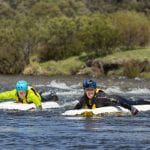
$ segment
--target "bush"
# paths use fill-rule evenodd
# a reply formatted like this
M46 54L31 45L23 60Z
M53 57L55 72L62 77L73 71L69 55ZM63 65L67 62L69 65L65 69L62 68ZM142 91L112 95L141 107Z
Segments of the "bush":
M29 56L31 48L31 39L28 33L23 25L18 27L17 26L15 21L7 20L8 21L1 20L0 29L0 73L19 73L23 70L25 65L29 63Z
M78 26L75 21L75 20L69 18L63 17L59 18L57 18L48 20L48 22L41 27L39 33L40 34L39 38L40 40L39 44L37 48L39 55L39 57L41 61L45 61L50 59L57 60L66 58L72 56L80 54L82 47L82 43L78 37ZM45 34L42 33L44 32Z
M118 43L117 36L118 34L116 28L112 23L112 22L111 18L107 15L101 14L96 14L90 16L85 19L83 17L82 23L84 20L84 23L81 32L81 38L84 43L87 52L93 52L95 53L95 57L102 56L104 56L108 54L112 53L113 49L117 46L117 41Z
M133 60L129 61L125 64L124 69L124 75L130 78L136 77L139 76L140 72L141 74L141 68L139 64L139 61L137 60Z
M150 21L142 14L134 12L124 11L123 12L119 12L115 13L112 15L113 21L114 26L116 26L119 34L117 38L121 40L117 43L120 43L120 46L118 45L120 48L127 49L132 49L142 47L144 47L149 44L150 40Z
M118 13L115 13L111 15L101 14L96 14L88 16L81 16L73 18L62 17L49 19L42 23L38 25L39 32L37 37L38 39L38 44L36 48L39 57L41 61L46 61L50 59L58 60L60 59L64 59L71 56L79 55L83 52L90 54L95 57L104 56L112 53L118 49L130 49L142 47L148 45L150 37L150 25L148 19L144 15L133 12L122 12Z
M12 48L10 44L9 46L7 45L8 46L2 49L0 49L0 73L5 74L10 74L19 73L23 70L26 63L24 60L24 55L23 57L22 53L19 53L22 51L19 52L13 49Z

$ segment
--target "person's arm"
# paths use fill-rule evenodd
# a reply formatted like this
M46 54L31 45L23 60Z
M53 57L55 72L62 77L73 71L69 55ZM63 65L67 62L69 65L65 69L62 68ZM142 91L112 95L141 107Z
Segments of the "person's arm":
M74 108L75 109L81 109L82 107L82 105L80 101L79 101Z
M95 98L96 100L96 107L112 106L117 104L117 100L112 98L103 91L99 91L99 93L97 93Z
M83 105L84 101L84 97L82 97L79 102L78 102L74 108L75 109L79 109L83 108L84 103Z
M41 98L39 94L37 95L31 90L28 91L27 100L29 102L33 102L38 110L40 109L41 111L42 107Z
M99 91L95 93L98 93L96 95L101 98L107 97L108 95L102 90L97 90Z
M0 94L0 101L11 99L16 99L16 90L14 88L14 90L2 92Z
M117 104L131 111L132 115L136 115L138 112L138 110L134 107L132 105L130 101L129 101L125 98L121 96L115 95L111 95L111 98L116 100Z

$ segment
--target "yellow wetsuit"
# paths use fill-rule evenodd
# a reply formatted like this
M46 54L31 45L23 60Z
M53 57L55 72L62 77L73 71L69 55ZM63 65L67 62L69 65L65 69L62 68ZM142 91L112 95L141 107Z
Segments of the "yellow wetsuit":
M0 101L11 99L15 99L17 101L15 102L28 103L34 103L37 108L41 108L42 107L41 98L40 94L37 92L31 87L29 87L27 93L27 95L25 99L20 99L17 93L16 89L9 91L1 92L0 95Z

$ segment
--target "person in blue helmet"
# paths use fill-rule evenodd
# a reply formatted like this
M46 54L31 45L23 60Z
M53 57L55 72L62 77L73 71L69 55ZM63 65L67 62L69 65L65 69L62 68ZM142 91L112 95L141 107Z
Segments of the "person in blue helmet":
M16 84L16 88L10 91L1 92L0 95L0 101L2 101L10 99L14 99L16 102L17 103L34 103L37 109L42 109L41 97L39 93L33 88L29 86L28 87L28 82L24 80L19 80Z
M1 92L0 95L0 101L3 101L9 99L15 99L16 103L34 103L37 109L42 109L42 105L41 100L42 102L49 101L58 101L58 98L55 92L50 92L52 93L45 94L41 92L39 92L32 87L28 85L28 82L24 80L19 80L16 84L16 88L10 91Z
M150 104L149 102L144 102L144 101L140 99L139 101L134 101L128 100L125 98L121 96L115 95L108 95L102 90L98 88L97 87L96 82L93 80L84 80L83 84L84 94L74 108L74 109L78 109L85 108L92 109L107 106L112 106L119 105L131 111L132 115L136 115L138 112L138 110L134 107L131 105L146 104Z

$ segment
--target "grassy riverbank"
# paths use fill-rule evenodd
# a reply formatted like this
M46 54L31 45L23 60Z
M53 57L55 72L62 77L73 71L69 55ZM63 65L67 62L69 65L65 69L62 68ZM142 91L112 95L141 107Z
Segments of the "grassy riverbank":
M30 60L30 64L25 68L24 73L25 74L44 75L48 75L50 76L57 75L70 75L75 73L73 72L75 72L84 66L85 63L83 61L79 60L79 57L71 57L69 58L64 60L56 61L48 61L43 63L39 63L35 61Z
M80 60L81 56L77 56L79 57L71 57L67 59L59 61L48 61L43 63L39 63L33 59L30 60L30 64L27 66L26 67L23 73L25 74L42 75L51 75L49 76L58 75L71 75L75 74L80 70L86 66L86 62L81 59ZM119 63L122 61L129 61L135 63L137 62L133 61L134 60L139 61L143 61L147 60L150 61L150 48L145 48L147 49L139 49L122 52L117 52L110 55L105 56L107 57L101 57L94 60L98 60L101 61L105 64L117 62ZM150 72L148 71L145 72L141 74L143 75L139 75L140 76L146 78L150 78ZM136 66L133 64L132 63L131 68L133 65L133 70L132 67L130 72L134 73L136 71L137 76L138 76L138 74ZM117 72L121 72L120 69L116 70L116 68L114 72L113 70L113 75L121 75L123 74ZM124 69L122 66L121 70ZM138 63L137 66L138 67L139 67ZM149 67L150 69L150 66L146 66ZM84 57L86 57L85 55Z
M124 64L118 69L116 69L111 72L110 71L110 75L112 74L117 75L121 75L126 76L132 78L137 77L135 76L140 77L150 79L150 48L145 48L147 49L141 49L131 50L123 52L117 52L111 55L106 55L108 56L101 58L99 58L97 59L103 61L104 64L114 64L116 61L119 64Z
M99 58L101 59L105 62L106 60L106 62L110 62L117 59L132 59L141 60L141 61L146 59L150 60L150 48L145 48L147 49L140 49L132 50L121 52L117 52L113 54L109 55L105 56L107 57Z

